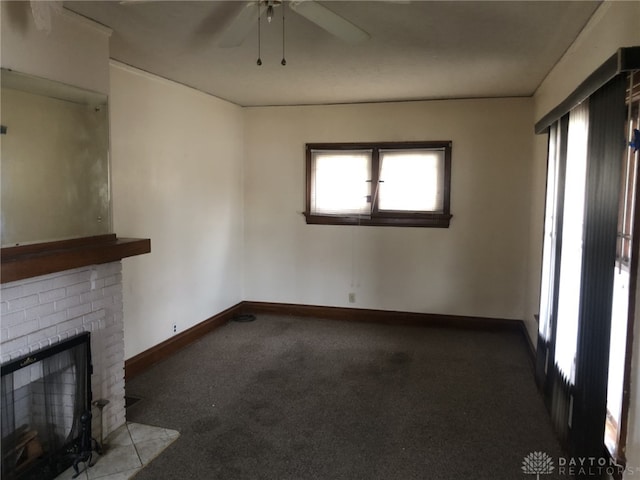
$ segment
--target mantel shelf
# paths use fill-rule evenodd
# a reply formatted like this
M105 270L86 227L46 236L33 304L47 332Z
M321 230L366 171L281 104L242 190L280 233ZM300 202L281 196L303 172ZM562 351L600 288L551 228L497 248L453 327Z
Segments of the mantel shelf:
M150 239L124 238L117 238L115 234L104 235L28 245L2 248L0 252L1 265L0 276L0 283L6 283L85 266L119 261L124 258L149 253L151 252Z

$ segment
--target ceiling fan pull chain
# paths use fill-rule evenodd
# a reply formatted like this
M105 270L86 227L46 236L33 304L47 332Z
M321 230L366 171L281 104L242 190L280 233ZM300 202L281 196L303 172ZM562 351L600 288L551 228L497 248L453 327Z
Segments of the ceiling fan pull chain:
M258 8L258 54L257 65L260 66L262 65L261 54L261 25L260 12L260 8Z
M281 65L284 66L286 65L285 52L285 16L286 2L283 0L282 5L282 56Z

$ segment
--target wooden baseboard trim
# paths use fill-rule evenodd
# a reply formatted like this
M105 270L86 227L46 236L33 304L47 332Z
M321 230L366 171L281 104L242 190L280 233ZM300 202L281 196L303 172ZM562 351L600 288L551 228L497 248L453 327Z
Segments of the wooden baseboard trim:
M167 358L180 349L193 342L210 332L221 326L240 313L242 309L242 303L239 303L170 338L151 348L140 353L125 361L125 380L128 380L143 372L156 363Z
M375 323L395 325L405 325L456 328L522 332L525 327L522 320L436 314L392 311L339 307L263 302L246 301L242 303L242 313L287 315L292 316L313 317L336 320Z

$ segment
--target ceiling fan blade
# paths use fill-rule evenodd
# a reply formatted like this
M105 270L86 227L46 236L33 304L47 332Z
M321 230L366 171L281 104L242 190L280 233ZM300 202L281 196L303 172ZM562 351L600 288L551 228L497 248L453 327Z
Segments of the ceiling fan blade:
M355 43L361 42L370 38L369 34L354 24L313 0L292 0L289 7L294 11L322 28L333 35L348 42Z
M250 31L253 27L266 8L261 2L255 1L250 1L244 5L238 14L221 35L218 41L218 46L225 48L240 46L246 38Z

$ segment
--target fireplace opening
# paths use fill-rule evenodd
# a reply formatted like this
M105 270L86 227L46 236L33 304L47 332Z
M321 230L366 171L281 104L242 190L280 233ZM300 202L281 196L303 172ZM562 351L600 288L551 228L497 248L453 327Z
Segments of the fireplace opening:
M12 361L1 366L1 451L2 457L1 478L8 480L51 480L71 466L79 453L83 423L81 419L82 413L90 412L91 396L91 367L90 334L85 333Z

